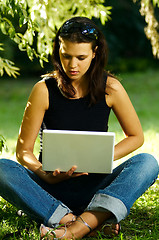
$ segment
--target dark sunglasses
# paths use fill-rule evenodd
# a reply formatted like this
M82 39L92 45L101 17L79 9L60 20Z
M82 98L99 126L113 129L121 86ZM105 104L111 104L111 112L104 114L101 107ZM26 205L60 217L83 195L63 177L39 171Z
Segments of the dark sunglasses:
M60 31L60 35L62 35L60 36L70 34L72 33L79 32L86 37L91 39L93 40L97 40L98 38L98 32L95 28L95 27L90 24L86 23L84 23L72 22L68 20L68 21L64 23L65 24L61 27Z

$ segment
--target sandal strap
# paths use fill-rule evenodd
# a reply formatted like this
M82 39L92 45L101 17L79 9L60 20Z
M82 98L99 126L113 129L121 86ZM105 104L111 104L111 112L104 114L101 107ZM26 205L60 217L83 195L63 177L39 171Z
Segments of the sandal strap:
M64 226L63 225L65 232L64 230L64 234L60 237L57 238L56 236L55 229L53 230L51 229L49 230L42 224L40 228L40 232L41 232L41 228L45 228L47 231L47 232L44 237L40 238L43 239L44 239L51 234L53 234L53 236L54 238L52 239L57 240L62 238L66 235L67 229L66 223ZM60 227L59 228L59 229L63 227L62 226ZM57 227L56 229L58 229Z
M88 225L88 222L87 224L81 216L77 216L79 217L75 220L77 221L84 224L85 226L89 228L90 231L94 230Z
M66 223L64 226L63 225L65 232L64 230L64 234L60 237L56 238L56 234L55 231L52 231L52 232L54 235L54 239L57 240L62 238L66 235L67 229ZM59 229L61 228L63 227L59 227ZM58 228L57 227L57 229L58 229Z

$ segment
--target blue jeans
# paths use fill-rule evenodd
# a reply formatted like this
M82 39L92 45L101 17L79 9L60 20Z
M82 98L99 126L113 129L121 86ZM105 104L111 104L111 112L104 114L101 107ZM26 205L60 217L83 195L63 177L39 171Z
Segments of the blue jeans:
M77 215L85 211L100 211L105 212L109 211L113 213L113 218L108 221L119 222L129 214L130 209L133 204L155 181L159 172L159 167L157 162L152 155L143 153L135 156L126 161L116 168L114 169L112 174L91 174L70 179L60 183L52 185L46 183L35 174L18 163L14 161L3 159L0 160L0 195L18 208L21 209L34 220L47 226L54 227L58 226L61 219L67 213L72 212Z

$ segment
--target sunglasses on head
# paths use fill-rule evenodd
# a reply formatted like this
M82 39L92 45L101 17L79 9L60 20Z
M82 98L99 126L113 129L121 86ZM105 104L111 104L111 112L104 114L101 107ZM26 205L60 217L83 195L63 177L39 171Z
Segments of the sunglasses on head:
M67 20L69 21L65 22L63 26L61 27L60 31L60 35L65 35L77 32L79 32L86 37L93 40L97 40L98 38L98 33L94 26L90 25L92 24L86 23L82 23L74 22Z

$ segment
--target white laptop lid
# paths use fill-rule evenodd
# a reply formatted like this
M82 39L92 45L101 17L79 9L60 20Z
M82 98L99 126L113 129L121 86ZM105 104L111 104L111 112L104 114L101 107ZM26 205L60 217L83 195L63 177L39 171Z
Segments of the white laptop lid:
M78 131L56 130L43 130L43 142L42 161L42 165L43 170L48 171L53 171L58 168L61 171L68 171L72 166L76 165L77 167L76 172L101 173L111 173L113 168L114 148L115 133L109 132L96 132Z

